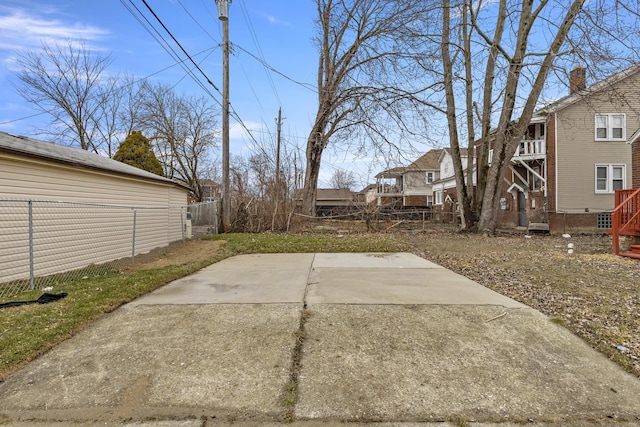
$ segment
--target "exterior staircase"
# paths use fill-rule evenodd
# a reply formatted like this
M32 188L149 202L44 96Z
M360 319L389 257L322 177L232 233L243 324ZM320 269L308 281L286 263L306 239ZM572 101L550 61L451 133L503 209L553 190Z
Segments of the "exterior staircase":
M615 208L612 212L611 217L612 222L610 232L613 239L613 250L615 254L636 259L640 259L640 244L631 245L628 252L621 252L620 247L620 236L631 236L640 239L640 188L628 190L616 190L615 195Z

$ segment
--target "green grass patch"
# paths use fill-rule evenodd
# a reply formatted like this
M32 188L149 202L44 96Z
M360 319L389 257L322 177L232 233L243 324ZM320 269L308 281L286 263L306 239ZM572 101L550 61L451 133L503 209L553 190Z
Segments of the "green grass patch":
M412 248L408 243L396 237L384 234L350 235L300 235L278 234L227 234L207 237L214 240L226 240L225 248L235 254L262 253L311 253L320 252L324 253L333 252L401 252L408 251Z
M202 262L194 262L178 266L169 266L157 269L139 271L125 274L115 273L88 279L79 279L54 288L54 293L67 292L68 297L48 304L36 304L0 309L0 380L20 366L81 330L96 319L120 306L169 282L192 273L226 256L221 255ZM20 294L13 300L20 301L37 299L42 291L32 291Z

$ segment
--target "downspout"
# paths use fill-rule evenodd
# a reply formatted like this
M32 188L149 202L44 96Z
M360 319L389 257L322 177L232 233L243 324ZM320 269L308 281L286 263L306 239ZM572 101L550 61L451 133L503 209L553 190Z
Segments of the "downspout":
M557 214L558 211L559 203L558 176L558 119L557 112L555 111L553 112L554 118L554 134L555 154L554 152L555 158L555 166L554 164L555 172L554 188L555 194L555 208L554 210Z

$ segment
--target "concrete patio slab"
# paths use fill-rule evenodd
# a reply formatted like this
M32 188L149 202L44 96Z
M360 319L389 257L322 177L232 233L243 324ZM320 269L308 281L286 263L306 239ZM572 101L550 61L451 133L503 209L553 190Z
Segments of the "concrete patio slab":
M416 268L434 268L443 269L443 267L412 254L408 253L317 253L313 261L313 268L366 268L364 269L377 268L407 269Z
M288 381L294 340L293 335L299 325L299 305L258 304L232 305L175 305L130 307L107 316L85 331L58 346L6 380L0 387L0 411L14 418L61 419L77 422L89 420L138 419L149 417L176 419L211 414L224 419L227 414L241 414L263 421L277 419L282 411L281 398L284 385Z
M173 282L132 302L131 305L176 304L206 304L229 303L243 304L258 303L302 303L314 254L258 254L256 255L244 255L226 259L203 269L196 273Z
M361 268L316 268L314 262L314 268L311 274L307 298L308 304L445 304L468 305L500 305L513 308L524 308L523 304L488 289L464 277L442 268L421 268L401 269L370 267L366 272Z
M535 310L493 292L468 279L409 254L264 254L231 258L176 281L109 314L84 331L33 361L0 384L0 424L17 427L73 425L181 427L226 425L267 427L297 416L294 426L374 423L378 426L444 426L503 427L521 425L559 427L609 424L627 427L640 424L640 381ZM298 400L292 405L283 404L283 397L293 385Z
M398 420L407 422L461 419L481 422L551 420L560 426L577 420L634 419L640 414L640 382L563 328L555 325L536 310L481 306L413 306L311 305L305 327L306 335L296 415L301 418L372 422Z

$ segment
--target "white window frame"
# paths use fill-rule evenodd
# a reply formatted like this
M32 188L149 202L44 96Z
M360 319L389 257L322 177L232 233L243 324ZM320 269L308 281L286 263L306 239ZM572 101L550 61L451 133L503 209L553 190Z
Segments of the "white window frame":
M427 195L427 205L428 207L432 207L433 205L433 195Z
M599 113L595 115L594 122L594 135L596 141L626 141L626 113ZM613 130L619 128L617 125L614 129L613 125L614 119L618 117L622 119L621 130L621 137L613 137ZM604 129L606 134L604 137L598 137L598 129ZM602 118L605 122L605 126L599 126L598 120Z
M439 190L435 192L435 205L442 205L443 203L443 191Z
M594 172L594 188L596 194L611 194L615 192L614 187L614 181L622 181L621 190L626 188L626 164L596 164ZM606 176L603 178L598 177L598 169L602 169L606 172ZM614 178L614 170L619 169L621 172L621 178ZM604 189L598 188L598 182L604 178Z
M426 172L426 183L429 184L433 183L433 182L435 179L435 173L431 171L432 172L427 171L429 172Z

